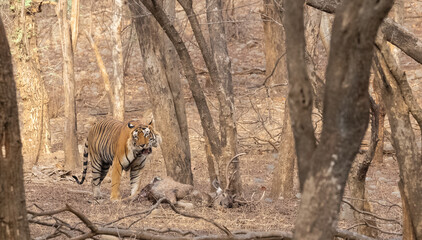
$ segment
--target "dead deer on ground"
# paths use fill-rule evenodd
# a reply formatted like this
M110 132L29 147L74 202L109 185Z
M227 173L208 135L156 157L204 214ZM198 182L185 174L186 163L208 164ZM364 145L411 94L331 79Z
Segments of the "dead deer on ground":
M211 185L215 188L215 192L207 193L194 188L192 185L184 184L175 181L169 177L159 178L161 177L154 177L150 184L146 185L141 191L137 199L138 201L144 197L150 201L155 202L162 198L166 198L168 201L176 206L187 208L193 207L193 201L196 205L212 207L217 207L232 208L235 203L239 204L243 202L235 200L236 195L229 192L229 188L235 172L229 177L229 167L233 160L244 154L238 154L229 161L226 167L226 188L222 189L218 180L214 179Z

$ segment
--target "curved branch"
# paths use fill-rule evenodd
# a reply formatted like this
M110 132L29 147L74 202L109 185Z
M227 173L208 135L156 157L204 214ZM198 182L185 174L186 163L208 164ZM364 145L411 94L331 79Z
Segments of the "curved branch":
M381 33L385 39L403 51L404 53L412 58L419 63L422 64L422 41L417 38L414 34L401 25L393 21L392 19L386 18L381 25L379 33ZM319 10L323 11L327 13L335 13L336 9L340 2L341 1L335 0L306 0L306 4Z

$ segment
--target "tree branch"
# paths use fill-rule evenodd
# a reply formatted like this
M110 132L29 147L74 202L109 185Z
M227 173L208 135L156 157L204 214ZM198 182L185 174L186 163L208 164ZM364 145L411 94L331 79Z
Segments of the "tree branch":
M412 58L419 63L422 64L422 41L418 39L415 35L401 25L386 17L381 25L379 33L382 34L385 39L400 49L406 54ZM306 0L306 4L319 10L329 13L335 13L336 9L340 2L339 0Z

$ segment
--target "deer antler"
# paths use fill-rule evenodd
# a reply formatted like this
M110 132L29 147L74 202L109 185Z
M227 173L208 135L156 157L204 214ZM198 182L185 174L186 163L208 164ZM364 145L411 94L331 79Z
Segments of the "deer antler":
M229 167L230 165L233 161L234 160L240 156L247 154L245 153L240 153L236 155L227 163L226 170L226 189L225 187L224 191L228 190L232 180L233 180L235 173L236 175L237 170L234 171L230 177L229 176Z

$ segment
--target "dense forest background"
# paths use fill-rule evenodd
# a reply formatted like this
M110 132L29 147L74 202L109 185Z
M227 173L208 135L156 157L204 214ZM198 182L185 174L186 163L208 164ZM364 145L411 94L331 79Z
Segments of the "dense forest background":
M157 28L139 29L134 19L141 19L141 24L148 25L143 19L155 20L145 7L141 15L135 15L130 5L139 1L123 2L120 10L116 6L118 1L90 1L79 2L77 38L73 34L75 27L63 30L67 20L62 15L68 15L69 26L73 26L74 12L70 1L63 12L55 1L24 1L25 10L21 12L21 1L0 1L0 15L4 24L13 56L21 132L26 205L31 214L60 208L67 204L78 210L93 222L104 227L116 226L125 229L137 229L163 237L195 236L220 234L222 230L205 221L184 217L167 206L157 207L146 200L114 203L106 199L96 200L92 199L90 183L78 187L71 176L80 173L84 141L91 127L100 119L118 116L112 106L105 75L114 89L121 73L124 79L124 111L122 120L138 119L147 123L158 115L155 89L145 78L148 74L159 76L159 72L148 72L153 68L145 56L156 32L165 35L158 24L149 22ZM212 177L218 177L224 184L234 181L229 193L235 194L238 201L234 208L199 206L182 210L186 213L210 219L232 231L265 232L270 235L292 238L277 231L293 231L301 202L303 185L294 155L294 140L287 111L289 85L285 38L284 23L276 12L279 1L260 1L233 0L221 2L224 32L219 32L227 41L232 87L233 118L236 128L234 149L224 150L220 161L209 147L210 135L204 131L202 119L183 66L178 63L173 72L181 80L180 97L185 105L188 135L190 168L193 178L185 177L176 178L169 169L169 161L171 148L154 149L152 156L142 171L142 185L149 184L154 177L170 175L178 181L193 184L195 189L211 192ZM409 224L399 182L401 177L394 140L395 131L390 126L384 99L376 79L378 75L376 69L382 69L382 59L371 69L369 89L373 102L369 126L359 148L341 204L334 235L347 239L420 239L421 221L414 223L413 233L406 232ZM335 15L310 7L308 0L304 10L307 72L313 87L312 122L317 143L322 142L324 89L330 48L331 26ZM188 51L218 133L224 132L230 137L230 131L222 127L228 123L221 120L223 106L213 76L184 7L176 3L172 20ZM30 222L31 236L36 239L75 237L87 230L71 228L81 220L67 213L61 213L56 217ZM422 1L397 0L387 18L391 19L418 39L422 38ZM68 130L69 118L66 102L68 87L64 74L67 62L64 39L66 31L71 32L74 78L73 90L75 113L74 134L78 150L70 160L65 148L72 145ZM422 93L420 62L388 43L387 47L400 68L405 74L416 104L420 104ZM208 44L215 41L209 27L217 23L207 18L212 10L205 1L193 1L193 10ZM117 30L121 37L121 69L116 71L115 35ZM127 173L123 178L122 195L128 196L130 192L129 178ZM160 124L160 119L156 128L161 132L172 132L177 126ZM410 120L416 136L420 135L417 116ZM111 181L108 176L102 186L102 192L109 194ZM228 161L238 153L246 153L238 157L230 170ZM421 138L415 136L412 143L421 148ZM117 11L121 11L121 22L115 27ZM163 144L179 146L180 140ZM210 163L214 162L216 170L211 174ZM140 31L145 31L144 39L140 39ZM57 231L59 225L67 230ZM29 21L22 25L21 18ZM374 128L378 135L373 139ZM137 211L140 215L129 216ZM353 237L352 232L360 233Z

